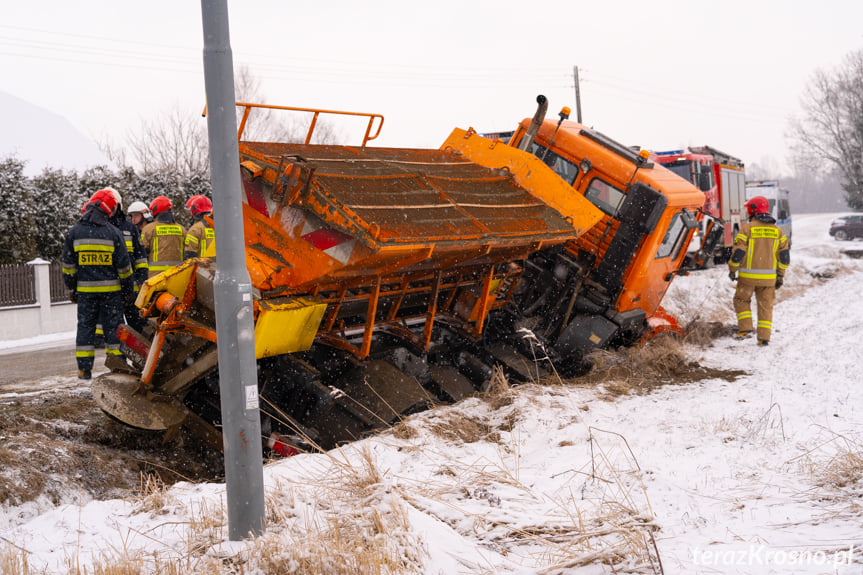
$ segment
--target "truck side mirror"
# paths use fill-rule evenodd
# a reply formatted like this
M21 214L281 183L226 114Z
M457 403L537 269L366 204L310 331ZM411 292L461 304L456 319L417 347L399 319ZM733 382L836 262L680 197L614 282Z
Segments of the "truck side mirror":
M711 174L708 172L702 172L699 176L699 189L702 191L708 191L711 187Z

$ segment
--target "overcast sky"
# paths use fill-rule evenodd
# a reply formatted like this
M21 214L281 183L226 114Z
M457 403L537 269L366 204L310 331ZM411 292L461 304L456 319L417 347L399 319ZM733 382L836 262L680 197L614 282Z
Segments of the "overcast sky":
M712 145L753 164L781 166L787 156L785 135L789 116L798 112L801 92L816 68L834 69L848 52L863 49L863 1L789 0L631 2L525 1L383 1L293 2L286 0L247 0L229 2L232 49L236 66L245 65L260 80L266 103L379 113L387 119L375 145L402 147L438 147L454 127L475 127L479 132L507 130L534 111L536 94L548 95L552 116L564 105L575 109L573 66L580 67L583 121L625 143L659 150L691 145ZM128 131L175 108L198 116L204 104L201 5L193 0L104 1L32 0L6 3L0 31L0 89L63 116L91 138L121 141Z

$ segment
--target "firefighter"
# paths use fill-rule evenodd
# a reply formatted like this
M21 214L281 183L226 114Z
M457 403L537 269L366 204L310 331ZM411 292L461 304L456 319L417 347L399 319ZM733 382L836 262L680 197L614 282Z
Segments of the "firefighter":
M79 378L90 379L95 357L94 338L96 325L100 312L104 313L105 338L107 345L106 356L125 362L116 333L117 326L122 321L124 297L132 293L132 270L130 258L121 233L108 222L117 207L114 197L109 190L99 190L93 194L80 221L73 226L66 235L61 259L65 286L74 292L77 302L76 358Z
M186 230L180 225L175 222L170 199L164 196L158 196L152 200L149 208L155 220L146 225L142 233L142 240L149 257L149 278L183 262L184 241Z
M123 237L132 262L134 283L131 297L126 298L124 311L126 323L137 331L141 333L148 322L140 317L139 310L134 303L141 285L148 279L148 259L146 251L143 247L137 225L126 219L122 209L122 199L120 194L115 188L104 188L112 193L117 204L117 208L114 214L110 219L110 223L119 229Z
M132 223L135 224L139 232L142 232L144 227L153 220L153 218L149 208L144 202L138 201L134 201L128 208L127 212Z
M148 277L148 261L146 252L142 246L137 226L126 219L122 209L122 198L119 192L110 186L106 190L112 194L117 204L117 208L113 216L109 217L109 222L117 228L123 236L133 266L134 292L130 297L125 298L124 308L125 323L141 333L148 323L140 315L138 309L134 303L141 285ZM100 348L104 346L103 318L101 314L96 327L95 347ZM126 365L114 360L106 362L106 366L122 371Z
M729 265L729 276L732 281L737 280L737 286L733 300L738 326L737 340L749 337L753 330L753 321L751 309L751 297L755 294L757 305L757 338L759 347L768 345L771 336L772 324L772 313L776 290L783 285L784 275L790 263L790 254L788 240L769 213L768 200L762 196L755 196L745 204L750 221L743 224L736 236Z
M206 197L202 195L194 195L186 202L185 206L192 216L194 223L189 229L185 238L184 259L196 257L215 257L215 238L214 231L210 224L212 220L212 202ZM209 218L210 222L205 219Z

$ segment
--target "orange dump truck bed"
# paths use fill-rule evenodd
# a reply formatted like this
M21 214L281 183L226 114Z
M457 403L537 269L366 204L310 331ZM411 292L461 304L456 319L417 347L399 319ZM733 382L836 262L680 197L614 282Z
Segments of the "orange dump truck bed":
M470 161L456 151L372 148L240 142L246 225L247 260L254 284L262 290L301 289L310 282L320 285L355 278L505 261L523 257L541 247L561 243L578 236L599 217L592 205L583 200L583 225L574 222L572 214L563 215L540 198L541 191L529 190L517 182L509 170L491 169ZM567 188L562 181L535 158L506 146L500 146L501 155L522 154L538 173L546 169L545 178ZM567 189L566 193L577 201L582 199Z

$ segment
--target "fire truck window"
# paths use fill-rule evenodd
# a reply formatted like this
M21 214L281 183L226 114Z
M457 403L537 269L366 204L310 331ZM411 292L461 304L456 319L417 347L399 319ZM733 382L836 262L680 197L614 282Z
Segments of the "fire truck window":
M681 212L677 212L673 217L667 232L657 252L656 259L664 258L674 254L674 258L678 256L688 230L681 216Z
M573 184L578 173L578 168L576 164L560 156L553 151L549 150L543 145L533 142L531 146L530 152L540 158L569 184Z
M778 219L783 220L788 219L790 213L789 202L786 200L780 200L779 202Z
M685 180L693 183L692 162L688 160L680 161L665 164L666 169L667 168Z
M593 178L590 183L585 193L585 197L604 212L610 215L614 214L621 202L624 196L623 192L598 178Z

